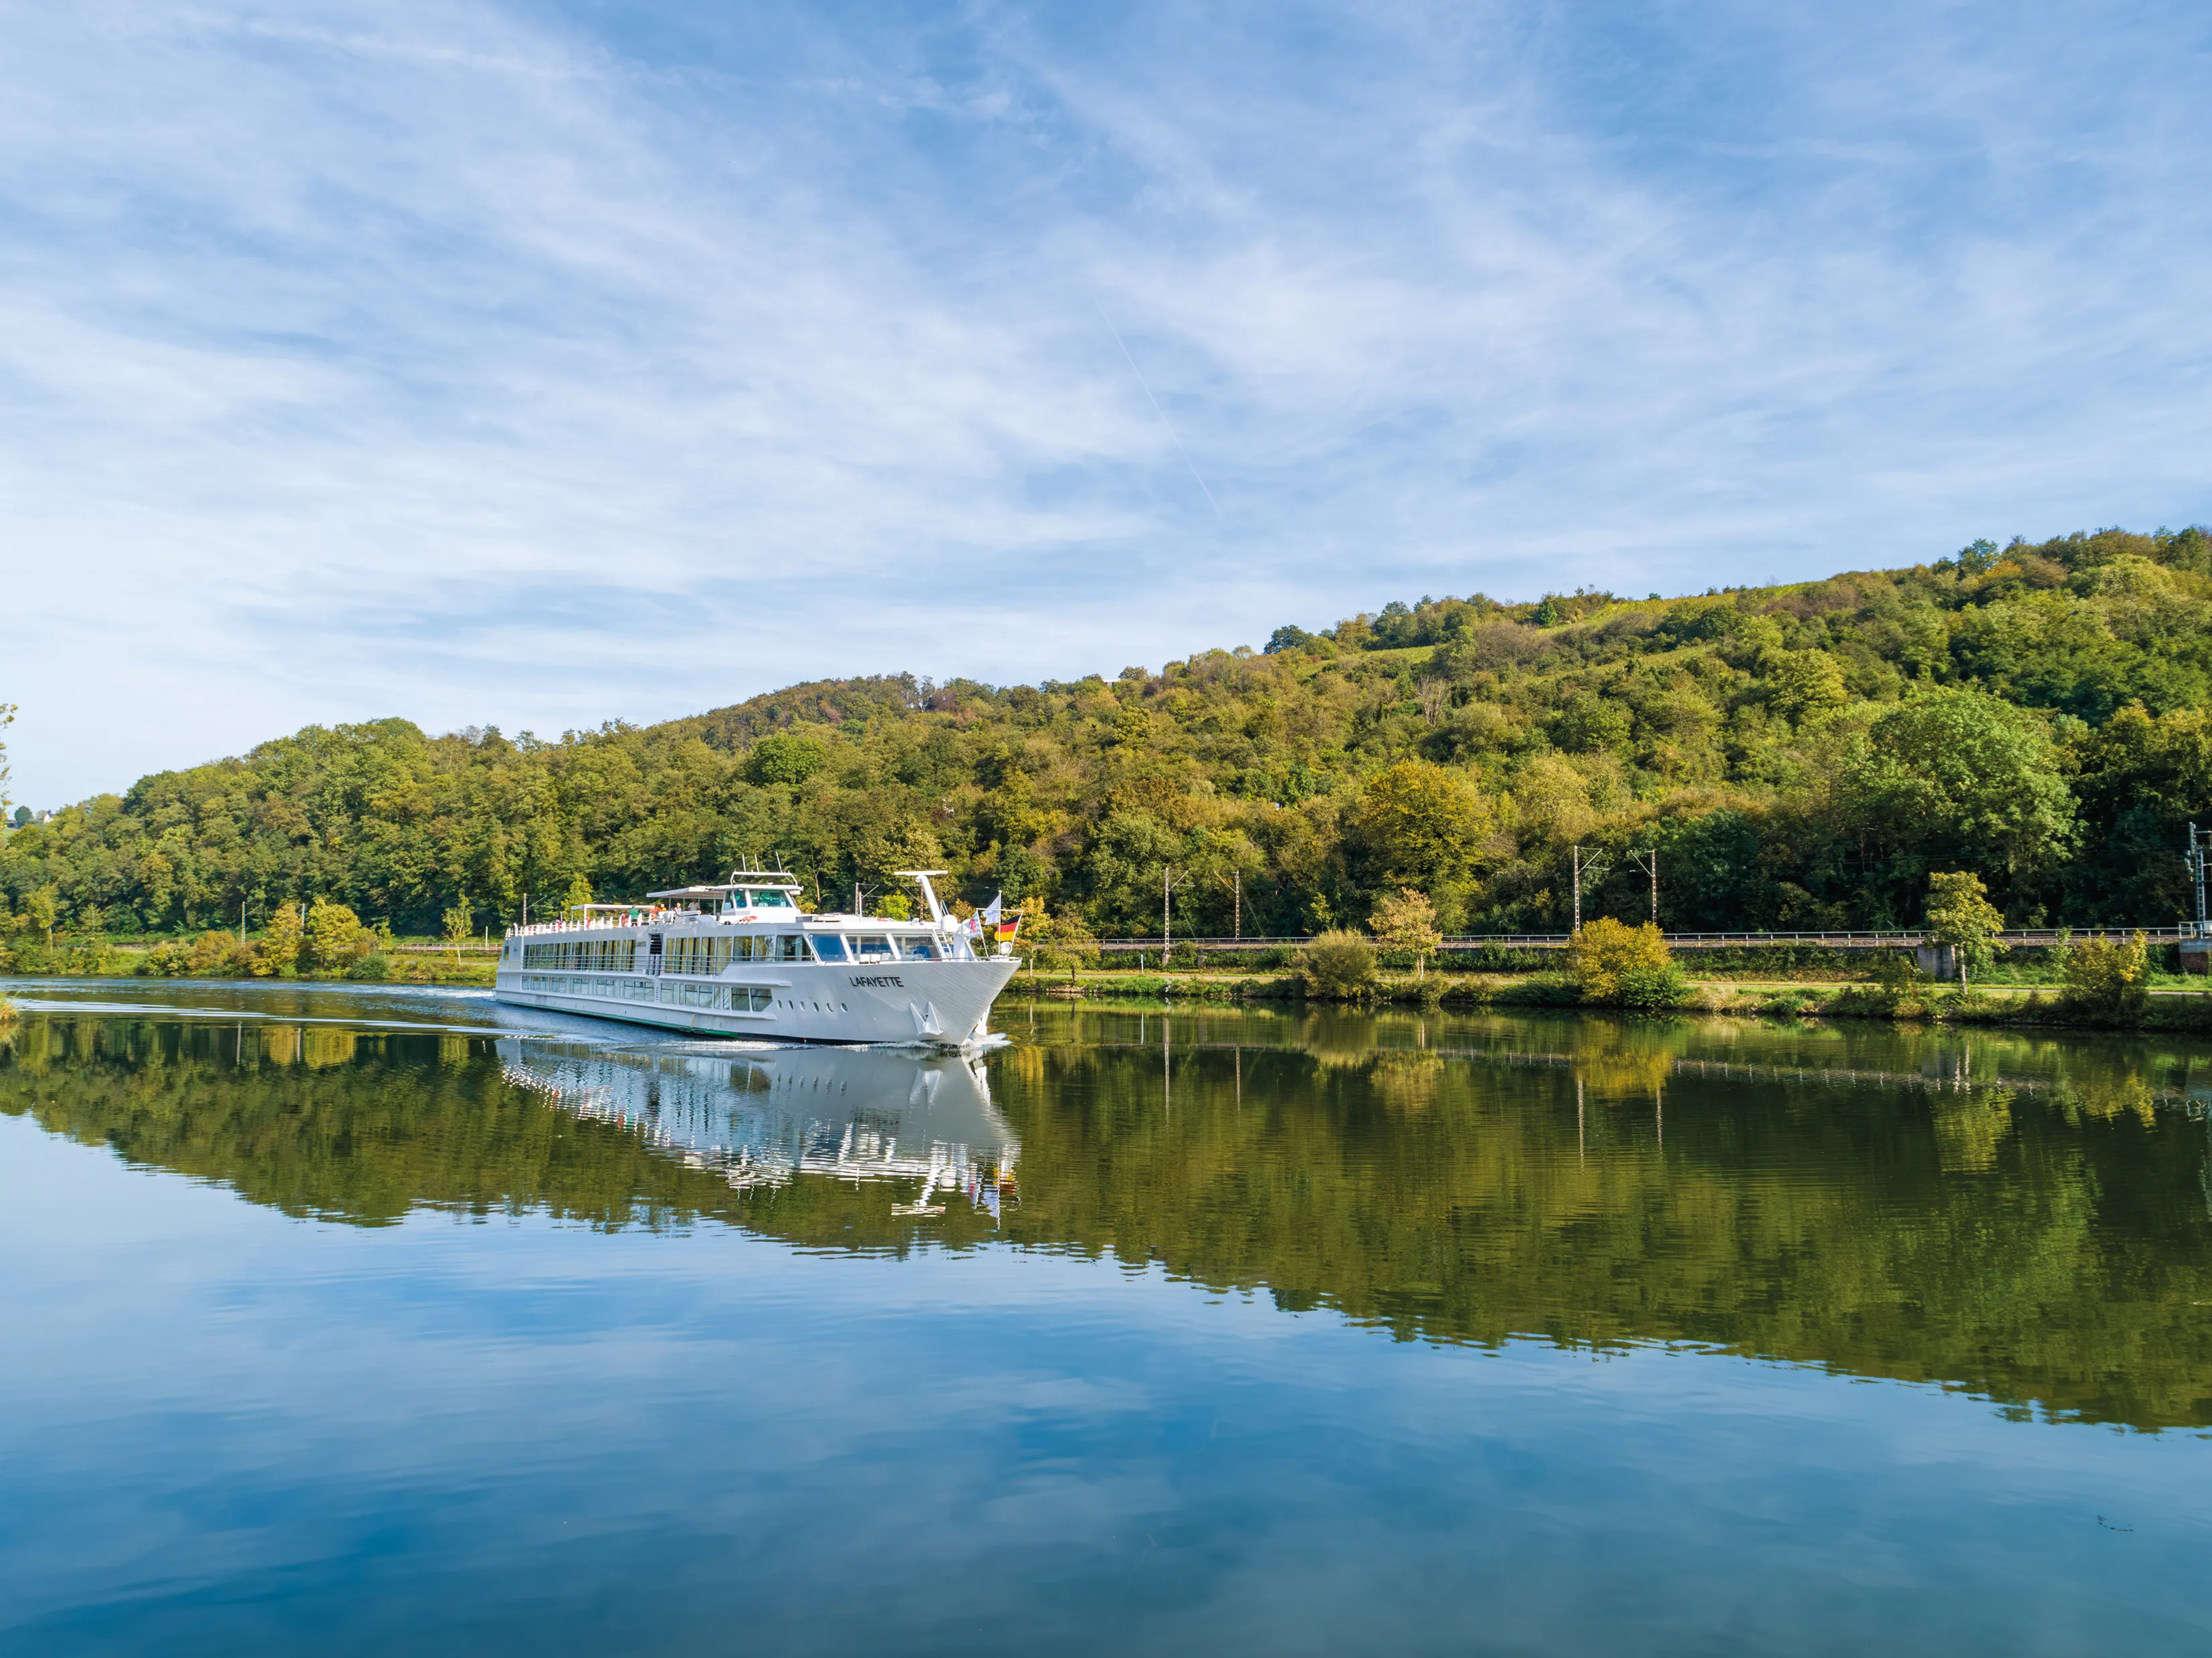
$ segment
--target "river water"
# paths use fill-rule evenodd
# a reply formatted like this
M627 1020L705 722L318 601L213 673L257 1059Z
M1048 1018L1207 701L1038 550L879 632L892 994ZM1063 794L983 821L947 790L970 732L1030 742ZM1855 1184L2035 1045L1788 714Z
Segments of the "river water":
M2185 1653L2212 1643L2211 1048L2145 1042L1751 1024L1001 1006L1012 1044L974 1063L899 1053L734 1048L511 1009L453 991L116 982L14 984L23 1016L0 1037L0 1649L28 1654L1413 1653Z

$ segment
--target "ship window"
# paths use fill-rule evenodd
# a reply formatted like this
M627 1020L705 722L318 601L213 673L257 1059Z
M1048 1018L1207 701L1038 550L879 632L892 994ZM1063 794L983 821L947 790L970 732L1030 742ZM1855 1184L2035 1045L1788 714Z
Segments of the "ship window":
M584 941L549 947L560 952L559 964L574 970L599 972L633 970L635 944L630 939Z
M805 938L799 935L780 935L774 940L775 947L772 959L779 961L803 961L807 959Z
M727 938L689 937L671 937L666 943L664 972L681 975L708 975L719 974L732 958L733 945L739 942Z
M937 958L937 952L932 941L925 937L909 936L900 938L903 959L918 960L933 960Z
M844 962L847 958L844 940L836 935L819 934L814 936L813 941L817 956L825 962Z
M745 893L746 908L793 908L788 894L775 890L749 890Z
M884 935L855 935L851 940L855 959L861 962L879 962L894 959L890 939Z

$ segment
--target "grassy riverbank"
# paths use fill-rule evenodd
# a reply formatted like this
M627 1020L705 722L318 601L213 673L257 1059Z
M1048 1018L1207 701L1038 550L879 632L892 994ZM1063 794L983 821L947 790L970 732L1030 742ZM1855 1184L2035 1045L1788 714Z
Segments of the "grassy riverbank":
M1689 996L1680 1011L1784 1018L1856 1018L1894 1022L2146 1031L2212 1035L2212 986L2176 975L2154 975L2140 1007L2100 1007L2065 995L2055 963L2011 963L1962 995L1954 987L1924 985L1902 995L1826 960L1742 963L1767 970L1751 974L1703 972L1688 980ZM1015 999L1243 1002L1304 1001L1311 999L1304 978L1287 960L1255 971L1216 963L1166 971L1108 969L1018 975L1006 993ZM1583 1005L1571 975L1550 966L1522 971L1384 971L1362 999L1384 1005L1571 1010ZM270 977L301 981L489 986L494 981L495 957L426 951L389 951L367 955L339 971L283 970ZM236 978L231 969L148 975L149 946L91 941L17 947L8 969L14 976Z
M1868 979L1842 981L1744 981L1717 977L1692 977L1682 1011L1796 1019L1817 1017L2038 1028L2125 1029L2212 1035L2212 992L2199 980L2152 985L2141 1007L2101 1007L2070 998L2047 983L1976 985L1966 994L1948 987L1922 987L1910 993L1898 994ZM1294 970L1244 973L1202 969L1168 973L1112 970L1018 975L1007 994L1018 998L1223 1001L1301 1001L1310 999L1305 982ZM1364 999L1379 1004L1430 1005L1457 1010L1515 1007L1569 1010L1583 1005L1573 979L1562 971L1513 974L1385 974Z
M0 954L0 971L15 977L137 977L229 979L255 977L314 982L381 982L428 985L488 986L493 982L497 960L495 954L417 950L371 950L340 968L313 969L285 965L266 974L240 970L236 959L227 959L200 970L181 965L170 940L117 942L103 939L66 939L49 944L18 941Z

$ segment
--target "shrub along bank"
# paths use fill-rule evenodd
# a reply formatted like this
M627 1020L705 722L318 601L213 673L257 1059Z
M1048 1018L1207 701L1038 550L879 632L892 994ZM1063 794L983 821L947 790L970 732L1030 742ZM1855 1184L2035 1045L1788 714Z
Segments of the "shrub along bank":
M2156 1032L2212 1036L2212 994L2146 995L2139 1005L2118 1006L2063 993L1994 993L1938 987L1915 997L1894 998L1877 985L1809 985L1783 989L1737 987L1723 982L1686 981L1682 1001L1665 1007L1636 1010L1659 1015L1723 1015L1776 1018L1864 1018L1893 1022ZM1305 977L1295 973L1239 975L1133 972L1085 975L1072 984L1063 977L1024 974L1009 989L1013 998L1073 996L1099 1000L1245 1002L1340 999L1315 993ZM1433 1006L1452 1011L1591 1007L1570 974L1553 972L1448 981L1380 974L1356 1002Z
M19 925L0 933L0 973L26 975L185 977L232 980L268 978L414 983L489 983L495 968L489 959L398 950L387 929L364 926L349 907L321 902L301 912L288 908L279 913L263 936L249 940L225 930L209 930L192 938L165 939L143 947L123 947L102 938L51 940Z
M1116 973L1079 978L1069 955L1065 980L1033 972L1016 981L1016 993L1231 1000L1301 999L1350 1002L1412 1002L1442 1006L1594 1007L1646 1013L1697 1012L2141 1029L2212 1034L2212 995L2153 997L2149 983L2154 953L2146 938L2073 940L2036 954L2057 994L2003 995L1929 981L1911 953L1888 950L1856 964L1873 968L1872 981L1774 991L1691 980L1656 928L1601 918L1587 925L1546 970L1502 975L1427 975L1422 951L1385 951L1370 938L1345 928L1322 934L1294 954L1287 973L1231 975L1195 971L1201 952L1188 952L1191 975Z

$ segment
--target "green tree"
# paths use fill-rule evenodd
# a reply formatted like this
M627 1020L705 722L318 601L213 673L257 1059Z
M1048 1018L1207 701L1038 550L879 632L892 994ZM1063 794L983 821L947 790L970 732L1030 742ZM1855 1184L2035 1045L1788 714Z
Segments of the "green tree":
M180 940L167 940L157 944L141 953L134 965L133 973L140 976L178 976L191 971L191 947Z
M253 958L248 969L255 977L291 976L301 965L305 933L300 912L288 902L276 904L270 911L264 937L254 945Z
M43 943L50 947L59 914L59 892L57 886L50 884L40 887L28 895L24 902L23 918L27 930L36 933Z
M1925 914L1927 934L1932 942L1950 947L1954 950L1962 993L1967 990L1969 964L1978 969L1985 966L2002 946L1997 941L2005 926L2003 916L1988 900L1984 885L1977 875L1965 872L1930 874Z
M2076 809L2046 726L2033 714L1978 691L1957 689L1930 692L1891 708L1874 720L1862 747L1848 760L1841 786L1857 827L1872 837L1917 853L1929 860L2015 873L2041 869L2069 851L2076 837Z
M1844 707L1850 700L1841 666L1834 657L1822 651L1808 649L1783 652L1771 660L1765 677L1768 704L1793 723L1800 725Z
M1457 774L1425 761L1405 758L1384 768L1370 780L1358 799L1353 826L1370 879L1383 888L1414 887L1447 901L1468 882L1481 855L1490 817L1480 795Z
M341 969L368 953L374 939L350 907L319 898L310 908L306 928L308 957L317 969L327 971Z
M1576 753L1594 753L1626 745L1632 735L1632 711L1594 692L1585 691L1571 695L1553 724L1554 736L1562 747Z
M1610 917L1590 920L1574 934L1568 949L1569 967L1584 1003L1646 1010L1678 1005L1686 999L1688 986L1674 963L1670 950L1657 927L1649 923L1632 926Z
M584 908L594 901L592 885L580 872L572 877L563 903L563 914L567 919L579 920L584 919Z
M1380 949L1412 954L1416 957L1417 977L1425 977L1425 962L1441 944L1442 936L1432 905L1425 896L1408 887L1382 898L1370 919L1369 926Z
M2081 854L2065 872L2069 914L2081 917L2148 918L2188 913L2191 899L2175 848L2184 844L2188 823L2212 823L2212 712L2191 706L2154 715L2138 701L2120 707L2101 730L2084 733L2073 748L2080 768L2075 786L2094 833L2084 835Z
M2000 557L1999 550L1994 542L1986 538L1978 538L1961 550L1956 556L1960 569L1970 574L1985 574L1995 566Z
M1041 902L1033 912L1024 906L1024 935L1030 959L1038 969L1056 971L1065 969L1072 983L1075 981L1079 968L1095 963L1099 954L1097 938L1079 912L1070 908L1056 916L1043 912Z
M1371 993L1377 981L1376 954L1371 943L1358 932L1340 928L1318 934L1300 950L1299 971L1310 995L1332 999L1355 1000Z
M2063 977L2068 999L2081 1007L2115 1019L2130 1020L2140 1016L2147 1002L2149 950L2147 935L2139 930L2124 940L2094 938L2069 939L2063 959Z
M746 762L746 778L756 784L794 786L805 780L821 768L827 756L820 743L790 732L774 732L762 738L753 746Z
M200 975L227 975L247 970L246 950L236 936L227 930L210 929L203 932L187 949L185 963L185 971Z
M1919 994L1925 979L1915 954L1905 951L1891 951L1877 956L1873 964L1873 975L1887 1008L1893 1014L1919 1013Z
M454 954L457 965L460 959L459 947L474 935L474 910L469 899L465 893L457 897L455 903L443 913L441 919L443 937L447 942L455 947Z

